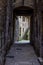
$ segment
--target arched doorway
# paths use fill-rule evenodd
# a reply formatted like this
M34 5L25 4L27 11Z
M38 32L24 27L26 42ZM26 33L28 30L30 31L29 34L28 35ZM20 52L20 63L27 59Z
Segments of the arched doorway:
M33 18L32 17L33 17L33 9L29 8L29 7L21 6L21 7L16 8L13 10L13 21L14 21L14 27L15 29L14 29L14 43L15 43L15 41L21 41L21 39L24 40L22 42L25 41L26 43L31 43L32 40L32 32L34 31L32 29L34 28L32 27L33 25L32 24L33 24L33 21L32 20ZM26 23L22 24L23 26L22 27L20 26L21 24L20 24L21 19L23 19L21 23L23 22L24 19L23 18L30 20L30 21L28 21L28 23L27 23L27 20ZM23 33L24 32L24 30L27 26L28 28L26 29L28 32ZM28 24L24 26L24 24ZM25 40L27 40L28 42L26 42ZM23 28L23 27L25 27ZM18 29L16 30L16 29ZM21 30L21 29L23 29ZM21 18L21 19L20 18ZM30 19L29 19L30 18ZM18 19L19 19L19 20ZM16 23L17 22L17 23ZM16 27L16 28L15 27ZM28 30L27 30L28 29ZM18 32L17 31L18 31ZM20 31L20 32L19 32ZM21 31L22 31L22 32ZM21 33L20 33L21 32ZM30 32L30 33L29 33ZM26 33L26 34L25 34ZM25 35L24 34L25 34ZM21 42L20 43L21 43Z

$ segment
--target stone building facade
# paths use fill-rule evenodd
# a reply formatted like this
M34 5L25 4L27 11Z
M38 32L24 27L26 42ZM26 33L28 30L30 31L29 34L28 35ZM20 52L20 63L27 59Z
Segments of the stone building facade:
M16 1L12 0L0 0L0 64L3 65L4 65L4 62L6 58L6 54L7 52L14 40L14 30L15 24L14 26L15 22L14 23L15 20L14 19L16 15L31 15L31 24L30 22L31 28L31 34L30 39L31 37L31 43L35 49L36 52L38 57L42 58L43 60L43 0L14 0ZM19 12L18 13L18 11L19 11Z
M19 39L23 39L23 36L25 35L27 28L29 32L30 30L30 17L28 16L18 16L19 24ZM29 35L28 33L28 37L29 39Z

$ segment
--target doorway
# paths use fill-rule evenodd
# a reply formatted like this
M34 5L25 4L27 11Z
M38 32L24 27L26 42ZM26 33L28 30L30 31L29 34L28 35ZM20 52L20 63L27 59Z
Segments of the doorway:
M22 16L18 15L20 16L16 16L15 23L15 33L14 34L15 38L14 36L15 42L16 43L20 43L20 44L24 43L22 44L26 43L30 43L30 16Z
M21 44L21 43L26 43L26 44L29 43L30 44L31 41L31 38L32 38L31 30L32 31L32 25L31 25L32 20L31 20L32 18L31 17L32 17L33 10L32 9L28 9L27 7L19 7L20 8L14 9L14 11L13 11L13 19L14 19L14 43L17 43L17 44L20 43ZM33 24L33 23L32 24Z

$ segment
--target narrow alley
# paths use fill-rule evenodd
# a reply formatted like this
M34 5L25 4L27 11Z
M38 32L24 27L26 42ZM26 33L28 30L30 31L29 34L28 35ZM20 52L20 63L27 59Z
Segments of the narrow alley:
M6 56L6 60L5 65L40 65L38 61L38 59L34 51L33 47L29 44L13 44L11 47L11 48Z
M0 65L43 65L43 0L0 0Z

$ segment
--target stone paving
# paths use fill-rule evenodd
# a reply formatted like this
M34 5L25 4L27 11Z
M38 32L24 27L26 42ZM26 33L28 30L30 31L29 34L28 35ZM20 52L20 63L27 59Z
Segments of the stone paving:
M17 45L16 43L14 46L13 44L9 52L6 56L6 60L5 65L40 65L37 59L38 59L35 53L33 48L30 44L28 45L24 44L23 46L23 44L19 45L20 44Z

